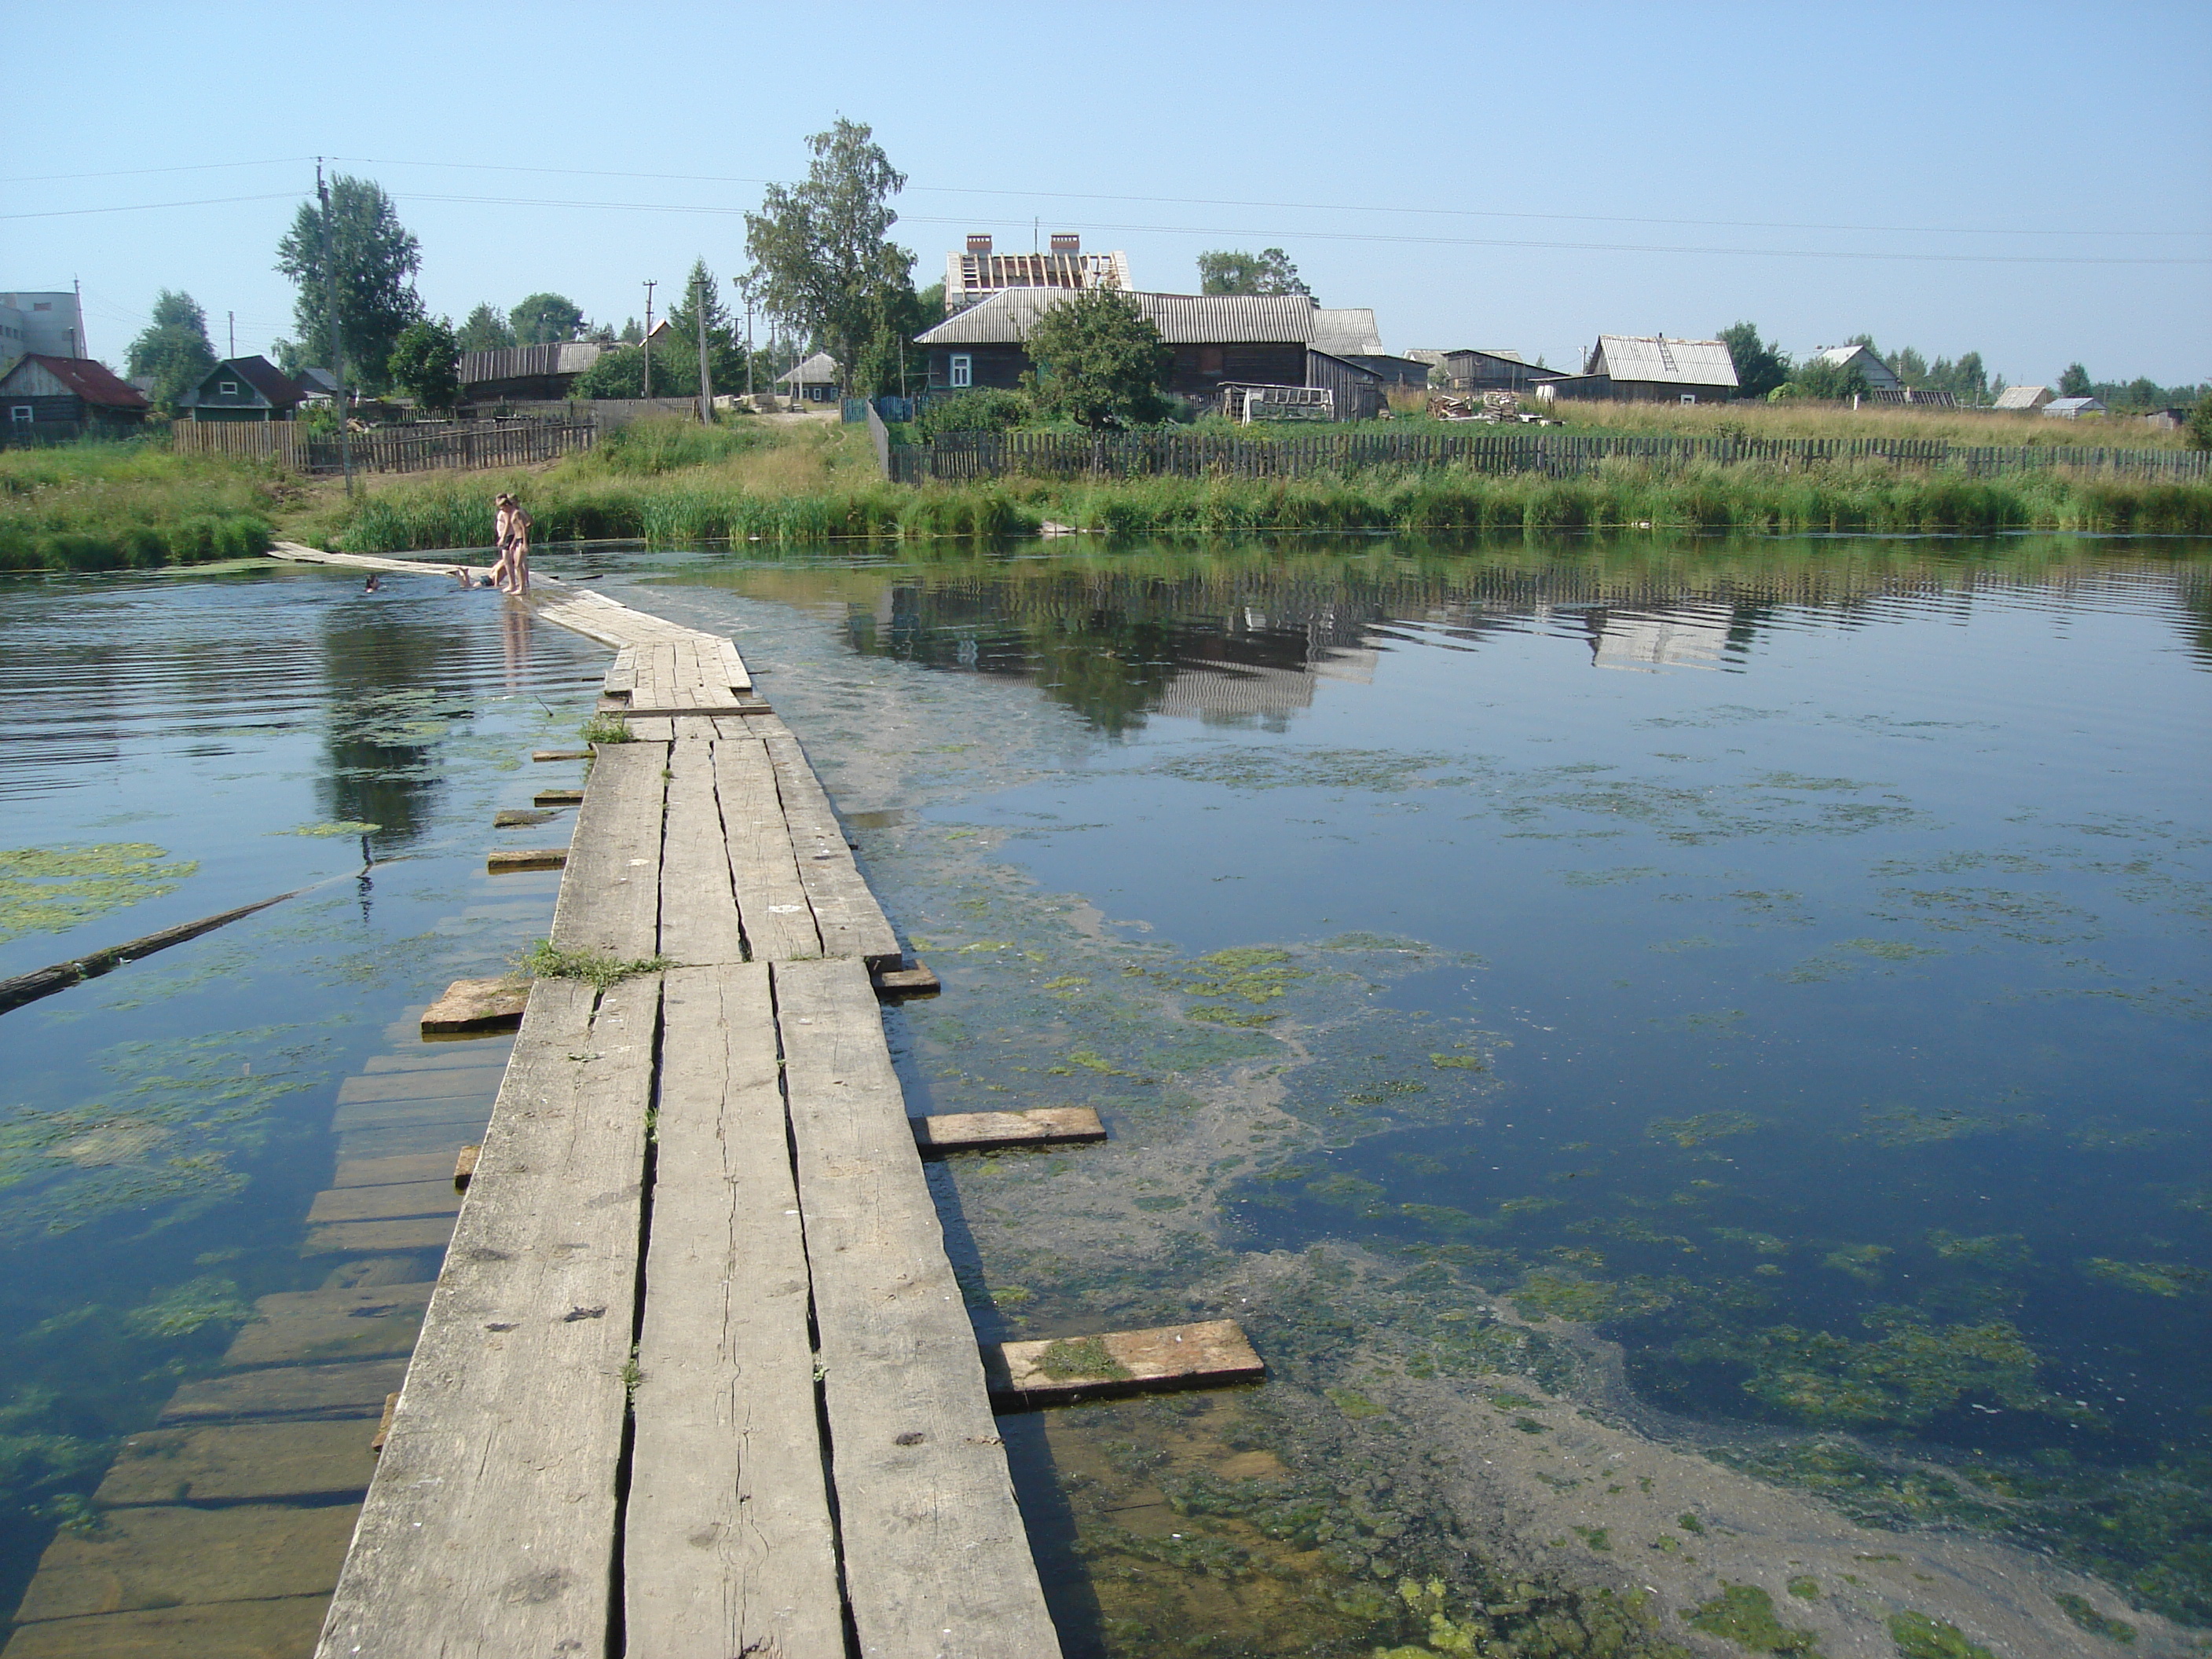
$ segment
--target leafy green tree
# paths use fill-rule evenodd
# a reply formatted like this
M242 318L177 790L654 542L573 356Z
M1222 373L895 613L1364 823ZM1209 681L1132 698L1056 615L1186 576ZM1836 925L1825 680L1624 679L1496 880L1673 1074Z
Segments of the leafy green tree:
M303 362L334 367L328 328L329 274L335 265L341 340L350 380L369 392L384 390L386 368L399 333L424 313L411 282L420 265L419 240L398 222L389 196L373 181L337 173L331 181L328 222L319 204L303 204L278 247L277 270L295 281L296 349ZM326 263L325 229L331 251Z
M1034 327L1026 348L1036 368L1024 378L1024 388L1042 413L1066 417L1091 428L1156 423L1164 418L1168 409L1161 395L1173 366L1174 356L1133 296L1111 289L1082 290L1045 313Z
M173 412L178 397L198 384L218 362L209 337L204 309L186 293L163 289L157 295L148 327L132 341L128 349L126 374L132 378L150 378L154 383L151 401Z
M1928 362L1917 349L1907 346L1881 359L1905 386L1917 389L1926 384L1929 372Z
M1728 346L1737 376L1741 395L1748 398L1765 398L1790 379L1792 366L1790 358L1775 345L1763 342L1754 324L1743 320L1719 331L1718 337Z
M1201 293L1208 295L1311 295L1311 289L1303 282L1284 249L1267 248L1257 255L1244 252L1222 250L1200 252L1197 261Z
M449 319L424 319L410 325L401 332L387 361L386 371L391 381L429 410L450 410L459 400L460 386L458 370L459 344Z
M747 252L761 276L763 301L769 311L804 337L821 339L852 389L880 390L883 340L913 307L912 252L890 242L888 234L897 217L888 203L906 184L866 125L839 118L831 129L807 139L813 155L806 181L795 186L769 185L758 214L747 214Z
M506 316L489 302L481 302L470 313L455 335L458 349L464 352L499 350L511 348L518 343L515 334Z
M508 320L517 345L563 343L576 339L586 320L580 308L562 295L542 291L526 297L510 312Z
M1863 371L1855 364L1839 365L1817 358L1798 368L1790 383L1797 389L1797 395L1814 399L1829 401L1846 401L1856 395L1863 395L1870 390Z
M2074 398L2092 395L2092 383L2087 370L2081 363L2076 362L2069 366L2060 377L2057 385L2057 394L2063 398Z
M2191 447L2198 449L2212 449L2212 390L2209 390L2197 402L2191 412L2185 428Z
M635 399L644 396L645 352L641 344L617 344L603 352L593 366L577 379L572 394L580 398ZM652 361L653 392L655 398L696 397L697 369L695 350L688 354L680 348L674 350L655 349Z

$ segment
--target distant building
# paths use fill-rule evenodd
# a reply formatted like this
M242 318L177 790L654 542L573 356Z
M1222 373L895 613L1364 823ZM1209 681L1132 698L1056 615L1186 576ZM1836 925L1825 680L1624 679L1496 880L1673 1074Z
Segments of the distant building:
M1499 391L1519 393L1532 390L1540 380L1560 378L1559 372L1528 364L1517 350L1502 348L1460 349L1422 354L1434 362L1449 391L1465 393Z
M472 403L512 400L556 400L570 397L576 380L597 362L606 347L596 343L574 342L545 343L461 354L458 368L463 401Z
M327 405L334 402L339 388L337 376L328 368L304 367L293 373L291 377L306 395L305 399L309 405Z
M179 416L197 422L289 422L309 395L307 390L264 357L258 355L221 362L197 384L179 395L176 401Z
M2187 425L2192 410L2184 407L2169 407L2147 412L2142 417L2153 429L2169 432L2179 430Z
M1902 392L1905 388L1901 379L1865 344L1853 344L1819 349L1808 360L1808 367L1816 363L1826 364L1840 370L1857 369L1869 391L1875 392Z
M25 354L0 376L0 412L11 438L37 435L74 435L64 429L73 428L78 432L134 426L143 422L149 410L148 398L100 363L88 358Z
M2033 412L2042 410L2052 401L2055 395L2050 387L2040 386L2014 386L2007 387L1996 397L1993 406L1997 411Z
M87 356L79 300L75 291L0 292L0 372L27 354L65 358L82 358Z
M840 396L837 366L829 354L817 351L781 376L775 382L783 395L808 402L825 403L836 401Z
M1380 410L1384 378L1374 369L1318 348L1316 337L1342 343L1347 325L1304 296L1191 295L1138 292L1131 295L1175 354L1167 390L1210 410L1219 406L1227 388L1251 386L1328 387L1334 393L1337 419L1364 418ZM1002 289L915 337L927 355L927 384L933 392L975 386L1014 387L1033 366L1025 345L1036 322L1067 293L1037 287Z
M2052 399L2043 406L2040 412L2045 417L2072 419L2088 415L2100 415L2108 412L2106 404L2096 398L2085 396Z
M1600 335L1580 376L1561 376L1539 381L1534 389L1540 398L1568 400L1662 401L1687 403L1726 402L1737 395L1738 381L1728 347L1723 340Z
M1054 233L1047 252L995 253L990 234L971 234L966 240L966 249L947 254L945 290L945 312L949 317L1002 290L1018 288L1054 289L1071 291L1091 289L1128 289L1131 285L1127 254L1120 252L1085 254L1081 250L1079 235Z

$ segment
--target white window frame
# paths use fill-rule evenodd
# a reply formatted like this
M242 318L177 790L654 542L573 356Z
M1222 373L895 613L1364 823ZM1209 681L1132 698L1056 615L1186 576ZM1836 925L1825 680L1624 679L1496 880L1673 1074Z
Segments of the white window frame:
M954 388L970 388L973 384L973 356L969 354L954 354L950 356L948 369L948 385Z
M239 392L239 384L234 380L220 381L218 388L219 395L225 396L237 396Z
M11 421L17 423L29 424L35 421L34 405L19 404L12 406Z

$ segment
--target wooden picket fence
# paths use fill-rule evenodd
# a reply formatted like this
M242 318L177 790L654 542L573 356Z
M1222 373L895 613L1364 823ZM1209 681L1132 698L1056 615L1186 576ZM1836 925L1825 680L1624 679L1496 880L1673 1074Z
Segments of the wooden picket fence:
M1968 446L1940 440L1899 438L1850 439L1583 434L1493 428L1466 433L1321 432L1276 438L1246 438L1169 431L1092 434L1027 432L946 434L928 444L890 446L884 470L896 483L959 482L1018 474L1053 477L1164 476L1294 478L1389 468L1425 470L1454 466L1492 474L1535 472L1559 478L1586 475L1614 457L1668 470L1695 464L1769 463L1790 470L1861 461L1954 471L1972 477L2060 467L2177 483L2212 479L2212 452L2079 446Z
M540 462L592 446L598 432L594 422L586 421L540 421L386 428L351 434L348 444L352 468L360 472L407 472L507 467ZM336 434L311 435L293 422L179 422L173 429L179 453L215 453L273 459L298 471L313 473L338 472L345 461Z

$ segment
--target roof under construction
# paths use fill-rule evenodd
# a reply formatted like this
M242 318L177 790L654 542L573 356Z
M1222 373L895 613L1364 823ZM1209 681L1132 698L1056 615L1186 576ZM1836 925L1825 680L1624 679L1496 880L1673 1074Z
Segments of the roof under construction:
M1130 296L1170 344L1314 343L1323 313L1306 296L1195 295L1138 292ZM1024 343L1043 313L1068 299L1069 290L1042 288L1005 289L915 337L923 345Z
M1131 286L1127 258L1122 252L1083 253L1078 236L1054 234L1049 252L994 252L989 234L970 235L966 250L948 253L945 291L948 313L972 305L993 293L1012 289L1033 288L1067 290L1106 288L1127 289Z

